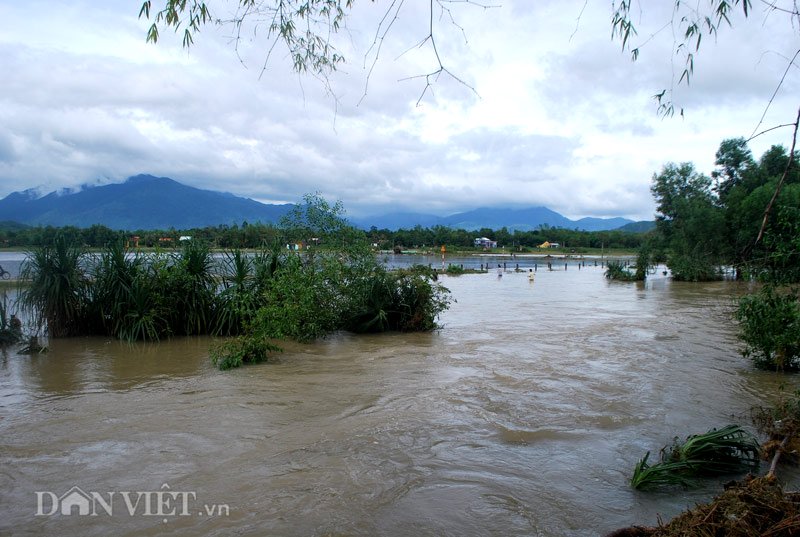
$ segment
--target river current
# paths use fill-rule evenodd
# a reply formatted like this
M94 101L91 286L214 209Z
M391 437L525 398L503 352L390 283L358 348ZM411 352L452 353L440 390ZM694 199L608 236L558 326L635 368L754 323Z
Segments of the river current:
M532 283L525 271L441 277L456 301L441 318L442 330L427 334L337 335L309 345L287 343L277 361L220 373L208 361L209 338L182 338L156 344L132 345L99 337L52 341L49 353L27 357L6 351L0 365L0 535L26 535L502 536L598 535L631 524L652 525L720 492L720 480L708 482L697 490L648 493L632 491L627 482L638 459L679 437L732 423L749 424L748 411L798 387L797 378L756 371L740 354L732 312L745 283L676 283L657 272L645 284L606 282L601 266L549 271L539 266ZM783 473L790 484L798 481L797 473Z

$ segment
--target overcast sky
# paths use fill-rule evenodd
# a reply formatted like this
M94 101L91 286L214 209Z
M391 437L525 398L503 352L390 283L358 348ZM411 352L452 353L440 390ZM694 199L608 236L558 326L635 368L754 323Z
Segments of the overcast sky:
M148 23L137 18L141 0L0 1L0 59L3 75L0 85L0 197L28 188L55 189L121 181L140 172L170 177L191 186L228 192L266 202L296 202L306 193L319 192L331 201L340 199L351 216L408 210L443 215L483 206L546 206L572 218L587 216L651 219L655 210L649 189L653 174L668 162L692 161L705 174L713 170L715 153L722 139L751 135L800 40L786 15L764 13L762 3L755 0L749 20L737 12L716 39L703 40L689 89L677 85L684 61L673 54L673 29L667 26L651 39L651 35L670 21L672 0L646 1L646 11L637 12L638 33L634 45L647 41L636 63L611 40L611 3L606 0L497 0L491 10L464 3L450 4L456 24L436 16L435 33L442 62L467 85L443 75L426 93L423 75L437 68L431 47L413 48L428 33L428 0L406 0L371 72L370 44L390 1L358 2L336 44L348 61L329 81L335 99L316 78L294 74L283 50L276 49L263 71L267 44L247 26L238 53L230 39L231 28L205 27L188 53L168 34L156 45L144 43ZM761 128L794 121L800 99L800 69L792 68ZM686 117L660 118L651 95L673 85ZM779 129L750 142L756 158L773 144L790 145L791 130ZM214 16L227 18L236 2L209 1Z

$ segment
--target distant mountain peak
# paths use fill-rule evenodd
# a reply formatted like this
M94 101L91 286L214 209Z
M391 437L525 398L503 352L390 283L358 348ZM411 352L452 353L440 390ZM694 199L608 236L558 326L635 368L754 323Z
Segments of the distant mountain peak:
M195 188L164 177L142 174L128 178L125 182L91 186L78 190L53 191L42 197L35 189L13 193L0 201L0 220L11 220L30 225L78 226L83 227L99 224L115 229L132 231L150 229L187 229L221 225L237 225L245 221L252 222L275 223L291 209L292 205L270 205L229 194Z
M138 175L129 177L123 184L131 184L129 185L156 182L164 182L166 181L176 183L178 182L168 178L162 177L158 177L148 174L140 174Z
M503 228L513 231L530 231L546 227L596 231L616 229L633 221L623 218L585 218L578 220L572 220L546 207L540 206L530 207L483 207L442 217L427 214L413 213L389 213L358 219L357 224L365 228L372 226L393 230L402 229L410 229L418 225L425 227L440 225L451 228L477 231L484 228L496 230Z
M111 228L130 231L152 229L187 229L221 225L240 225L243 221L252 222L273 223L278 221L294 206L290 204L267 204L233 194L195 188L166 177L159 177L149 174L138 174L120 183L87 185L77 190L64 189L43 194L40 189L33 188L20 192L15 192L0 200L0 221L9 220L29 225L43 225L87 227L99 223ZM353 223L366 229L372 227L392 229L441 226L476 231L484 228L529 231L547 227L593 231L617 229L633 221L621 218L587 218L571 220L548 208L540 206L528 207L485 207L441 217L435 215L409 212L383 213L366 218L352 219Z

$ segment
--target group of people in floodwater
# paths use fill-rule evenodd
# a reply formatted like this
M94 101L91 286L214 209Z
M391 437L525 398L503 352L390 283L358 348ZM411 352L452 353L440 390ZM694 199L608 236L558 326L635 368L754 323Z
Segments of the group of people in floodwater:
M528 278L529 282L533 282L535 278L535 274L533 271L533 269L529 269ZM498 278L501 278L503 275L503 269L499 263L498 265L497 272Z

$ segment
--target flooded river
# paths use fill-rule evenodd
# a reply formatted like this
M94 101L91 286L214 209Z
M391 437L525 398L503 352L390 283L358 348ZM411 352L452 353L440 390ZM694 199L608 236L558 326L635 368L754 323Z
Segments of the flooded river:
M634 464L648 450L656 451L673 438L734 422L750 424L745 416L752 405L775 400L783 384L792 391L798 380L756 371L740 355L730 312L743 287L736 283L678 284L658 275L643 285L606 282L600 266L547 272L540 267L532 284L525 273L483 274L442 278L457 301L442 318L443 330L431 334L339 335L311 345L288 344L278 362L218 373L208 361L209 338L192 338L136 347L100 338L53 341L49 354L36 356L3 355L0 371L0 534L19 535L505 536L597 535L632 523L655 524L658 513L667 518L721 490L718 481L692 492L639 493L627 486Z

